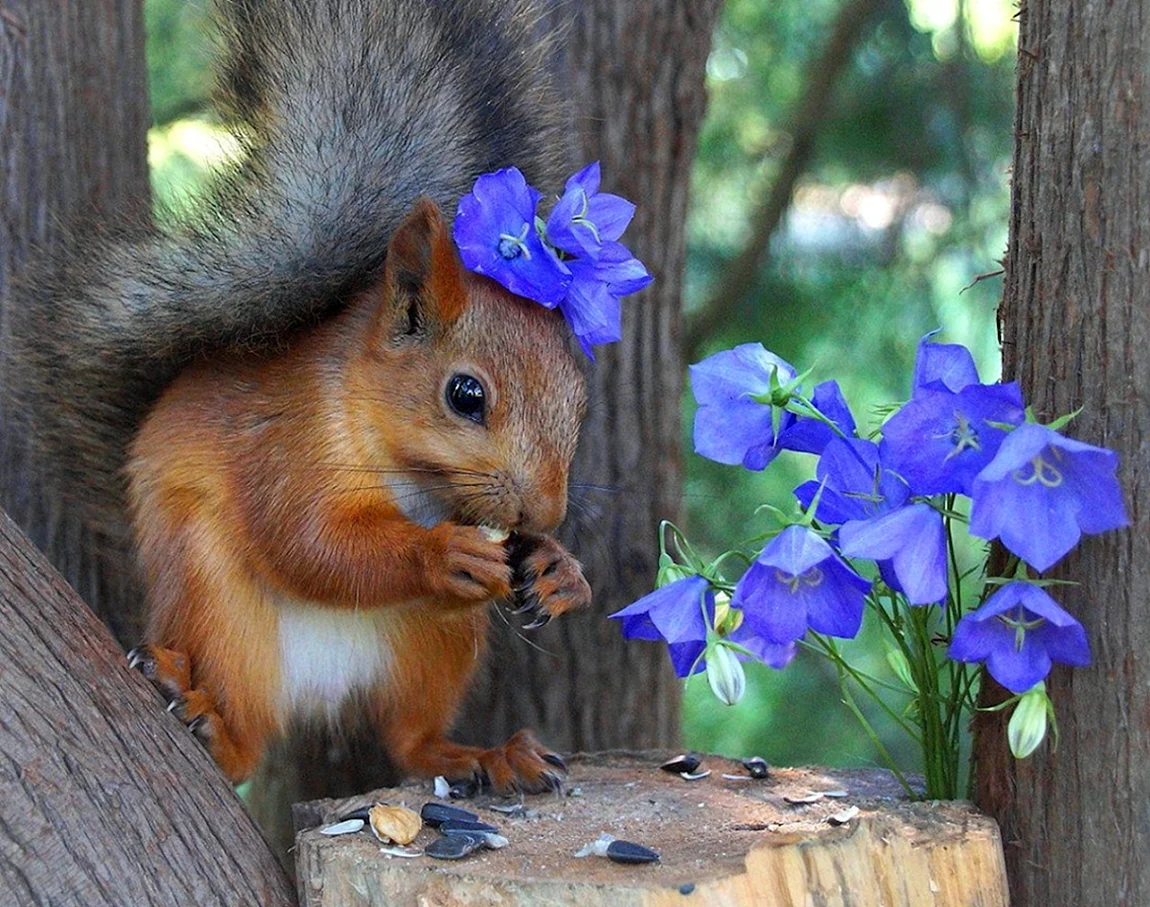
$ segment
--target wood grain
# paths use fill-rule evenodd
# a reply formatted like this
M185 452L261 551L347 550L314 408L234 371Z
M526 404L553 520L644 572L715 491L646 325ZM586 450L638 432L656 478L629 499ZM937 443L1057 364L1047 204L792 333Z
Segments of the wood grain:
M1001 846L995 823L963 803L907 803L893 779L885 772L777 768L766 781L727 781L722 773L745 774L737 763L706 756L711 777L690 782L656 768L669 753L581 755L571 760L571 782L580 796L527 798L528 815L515 819L486 809L487 801L466 803L511 841L504 850L480 852L460 862L388 858L368 833L330 839L311 829L297 836L297 869L302 903L310 907L370 907L389 903L540 905L582 907L725 905L729 907L870 907L1006 907L1007 895ZM660 863L627 867L596 856L580 858L573 855L602 832L651 847L661 855ZM352 800L311 804L299 817L328 822L361 803L377 799L418 807L431 796L426 785L380 791ZM847 797L803 805L789 805L784 796L843 789ZM859 807L859 816L840 828L826 820L850 805ZM413 844L422 848L438 835L426 828Z
M1021 380L1026 398L1044 420L1085 407L1066 430L1072 437L1118 450L1131 527L1087 539L1049 573L1082 584L1050 590L1087 628L1094 661L1091 668L1053 671L1047 687L1056 704L1062 740L1018 764L1009 757L1002 713L983 716L978 733L978 801L1002 823L1014 902L1017 906L1150 904L1150 646L1150 624L1146 619L1150 573L1150 91L1150 1L1116 0L1085 4L1064 0L1027 0L1020 8L1018 87L1010 243L1000 318L1005 378Z

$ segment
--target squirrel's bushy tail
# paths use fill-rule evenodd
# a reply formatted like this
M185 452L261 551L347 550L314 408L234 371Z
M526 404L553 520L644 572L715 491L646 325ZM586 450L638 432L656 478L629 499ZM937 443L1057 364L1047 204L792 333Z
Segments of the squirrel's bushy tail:
M222 43L218 108L244 151L239 163L219 178L195 211L162 228L120 228L120 235L68 244L65 259L32 267L10 298L9 391L28 424L39 469L97 531L123 538L122 470L127 445L148 407L184 364L199 355L225 347L267 347L335 309L379 272L388 238L416 197L429 195L449 213L479 174L515 164L533 184L559 191L568 139L547 69L548 45L534 3L520 0L216 0Z

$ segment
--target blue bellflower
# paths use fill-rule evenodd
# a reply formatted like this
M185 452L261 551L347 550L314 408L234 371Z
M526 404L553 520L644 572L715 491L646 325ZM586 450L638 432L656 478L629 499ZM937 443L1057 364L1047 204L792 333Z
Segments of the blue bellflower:
M620 297L640 290L647 286L653 279L639 260L622 244L611 241L603 244L596 258L576 258L565 263L573 276L566 297L559 306L588 357L594 359L592 345L614 342L622 338Z
M535 227L535 209L541 194L526 183L524 176L517 168L513 167L483 175L476 180L472 192L460 199L453 229L454 237L464 264L468 269L494 279L512 292L553 308L565 298L572 276L570 271L542 241Z
M839 550L848 557L862 557L876 560L886 584L905 595L910 605L925 605L939 602L946 597L948 589L946 536L942 515L926 503L912 503L871 519L846 522L839 529Z
M545 228L545 236L551 244L571 255L597 257L605 243L618 241L632 219L635 209L634 205L621 197L599 192L600 178L600 165L595 161L567 180L564 193L550 213Z
M942 516L927 504L909 502L909 489L883 462L886 449L864 439L835 439L828 443L816 469L817 481L806 482L794 490L803 507L809 507L821 484L823 488L816 517L822 524L839 525L839 548L845 556L869 558L877 561L884 580L895 590L904 593L911 604L924 605L940 601L947 594L946 539Z
M654 591L609 617L620 621L624 638L665 641L677 676L682 678L690 674L694 665L696 673L706 667L701 660L695 665L705 648L709 623L713 622L714 608L714 594L707 579L697 574L677 580ZM706 618L703 611L704 604L707 610Z
M1023 693L1045 678L1054 662L1075 666L1087 665L1090 661L1089 645L1083 627L1038 586L1020 581L1006 584L986 601L978 610L963 617L956 628L948 652L949 658L964 662L985 662L989 673L1003 686L1015 693Z
M1006 437L992 462L982 469L973 482L970 533L985 539L998 538L1011 551L1040 571L1049 568L1076 545L1081 535L1098 533L1128 525L1121 489L1115 475L1119 457L1112 451L1066 438L1047 426L1028 424L1015 429Z
M785 644L800 639L808 629L835 636L850 638L856 635L861 624L865 596L871 584L848 567L824 540L807 527L789 526L767 545L736 585L731 604L743 610L744 624L748 630L772 643Z
M777 374L778 383L784 384L795 378L796 374L792 366L768 351L760 343L748 343L715 354L689 367L693 394L699 405L694 424L694 443L696 453L723 464L740 465L752 470L762 470L778 453L772 425L772 407L751 398L771 393L771 373ZM796 418L791 414L783 413L780 433L792 424Z
M969 494L974 478L993 458L1007 433L994 423L1016 425L1023 421L1024 411L1020 389L1016 383L1002 385L968 385L957 391L923 388L884 424L883 433L890 455L890 466L907 481L913 493L927 495L951 492Z
M884 464L881 447L868 440L855 438L845 439L837 438L828 443L816 467L816 478L797 487L794 493L804 508L809 508L819 487L823 486L816 517L822 524L839 525L852 520L865 520L888 512L903 505L911 495L907 485Z
M745 619L739 627L729 634L726 638L744 648L756 659L774 669L780 670L787 666L797 655L797 644L793 641L785 643L774 643L750 629ZM745 660L747 656L737 652L737 657L741 660Z

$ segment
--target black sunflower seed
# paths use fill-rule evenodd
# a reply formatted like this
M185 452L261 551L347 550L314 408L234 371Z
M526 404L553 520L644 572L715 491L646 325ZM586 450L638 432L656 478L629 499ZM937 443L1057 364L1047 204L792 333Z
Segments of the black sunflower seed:
M661 765L660 768L665 771L674 774L679 774L683 773L692 774L697 771L701 763L700 757L693 753L686 753L669 760Z
M450 860L461 859L469 855L484 845L484 838L478 835L458 834L438 838L430 843L423 851L426 856L437 859Z
M497 833L499 829L495 826L481 821L458 819L444 820L438 827L440 833L445 835L460 834L474 834Z
M659 861L660 857L658 853L651 849L635 843L621 840L614 840L608 845L606 855L613 862L624 864L641 864Z
M742 765L754 779L764 779L768 777L769 767L767 762L760 757L753 757L742 761Z
M480 816L470 811L449 805L435 802L428 802L422 808L420 814L424 822L431 827L439 827L443 822L454 821L477 822Z

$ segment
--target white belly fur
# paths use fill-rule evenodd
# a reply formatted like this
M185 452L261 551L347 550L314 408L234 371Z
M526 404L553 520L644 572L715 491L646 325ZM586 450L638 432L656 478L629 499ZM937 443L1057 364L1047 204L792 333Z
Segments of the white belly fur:
M388 609L350 610L333 608L280 596L276 601L278 617L282 672L281 700L286 712L298 715L332 715L353 691L371 686L386 678L393 660L387 637Z

